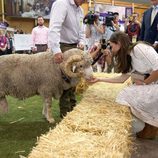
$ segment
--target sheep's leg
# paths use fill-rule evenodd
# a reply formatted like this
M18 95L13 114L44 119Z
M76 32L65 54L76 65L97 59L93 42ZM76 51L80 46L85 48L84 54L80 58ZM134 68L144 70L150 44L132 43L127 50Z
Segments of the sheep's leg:
M53 117L52 116L51 106L52 104L52 98L51 97L49 98L44 98L44 104L42 113L45 117L49 123L54 123L55 121Z
M1 97L3 98L0 98L0 112L4 113L8 112L8 105L7 101L5 97Z
M45 101L43 105L42 115L45 116L47 112L45 111L47 111L47 107L45 105Z

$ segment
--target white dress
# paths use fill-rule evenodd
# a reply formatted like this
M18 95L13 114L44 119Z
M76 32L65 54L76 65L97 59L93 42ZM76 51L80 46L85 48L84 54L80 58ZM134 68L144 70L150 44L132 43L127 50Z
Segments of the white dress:
M121 104L129 106L131 110L132 114L144 122L145 122L154 126L158 127L158 82L156 81L157 82L147 85L132 85L123 89L118 95L115 101ZM133 51L131 52L132 64L133 69L140 73L144 74L149 73L150 75L152 71L158 70L158 55L156 52L152 47L145 44L140 43L135 46Z

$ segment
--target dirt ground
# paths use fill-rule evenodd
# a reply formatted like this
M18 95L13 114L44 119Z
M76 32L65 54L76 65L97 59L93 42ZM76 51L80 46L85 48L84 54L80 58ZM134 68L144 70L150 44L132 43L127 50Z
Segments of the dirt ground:
M136 145L135 145L137 148L136 152L133 153L131 158L158 158L158 138L154 140L137 139L135 141Z

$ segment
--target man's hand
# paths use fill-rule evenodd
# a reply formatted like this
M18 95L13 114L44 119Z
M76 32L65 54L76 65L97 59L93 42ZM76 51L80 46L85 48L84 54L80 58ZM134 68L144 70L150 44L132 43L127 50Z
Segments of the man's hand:
M79 49L84 50L84 45L80 43L77 45L77 49L78 47Z
M7 49L5 48L0 48L1 51L5 51Z
M111 21L112 25L114 26L117 31L121 30L120 29L118 24L114 23L114 21Z
M158 43L154 43L153 46L156 50L158 47Z
M37 51L37 47L31 47L32 52L35 53Z
M54 56L54 59L55 63L60 64L63 60L63 53L61 51L60 53L56 53Z

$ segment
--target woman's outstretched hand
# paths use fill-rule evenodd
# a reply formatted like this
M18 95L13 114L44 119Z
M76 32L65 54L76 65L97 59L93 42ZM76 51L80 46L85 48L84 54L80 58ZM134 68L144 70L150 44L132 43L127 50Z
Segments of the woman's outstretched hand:
M98 82L99 80L99 78L96 78L94 77L86 81L93 84L94 83Z

